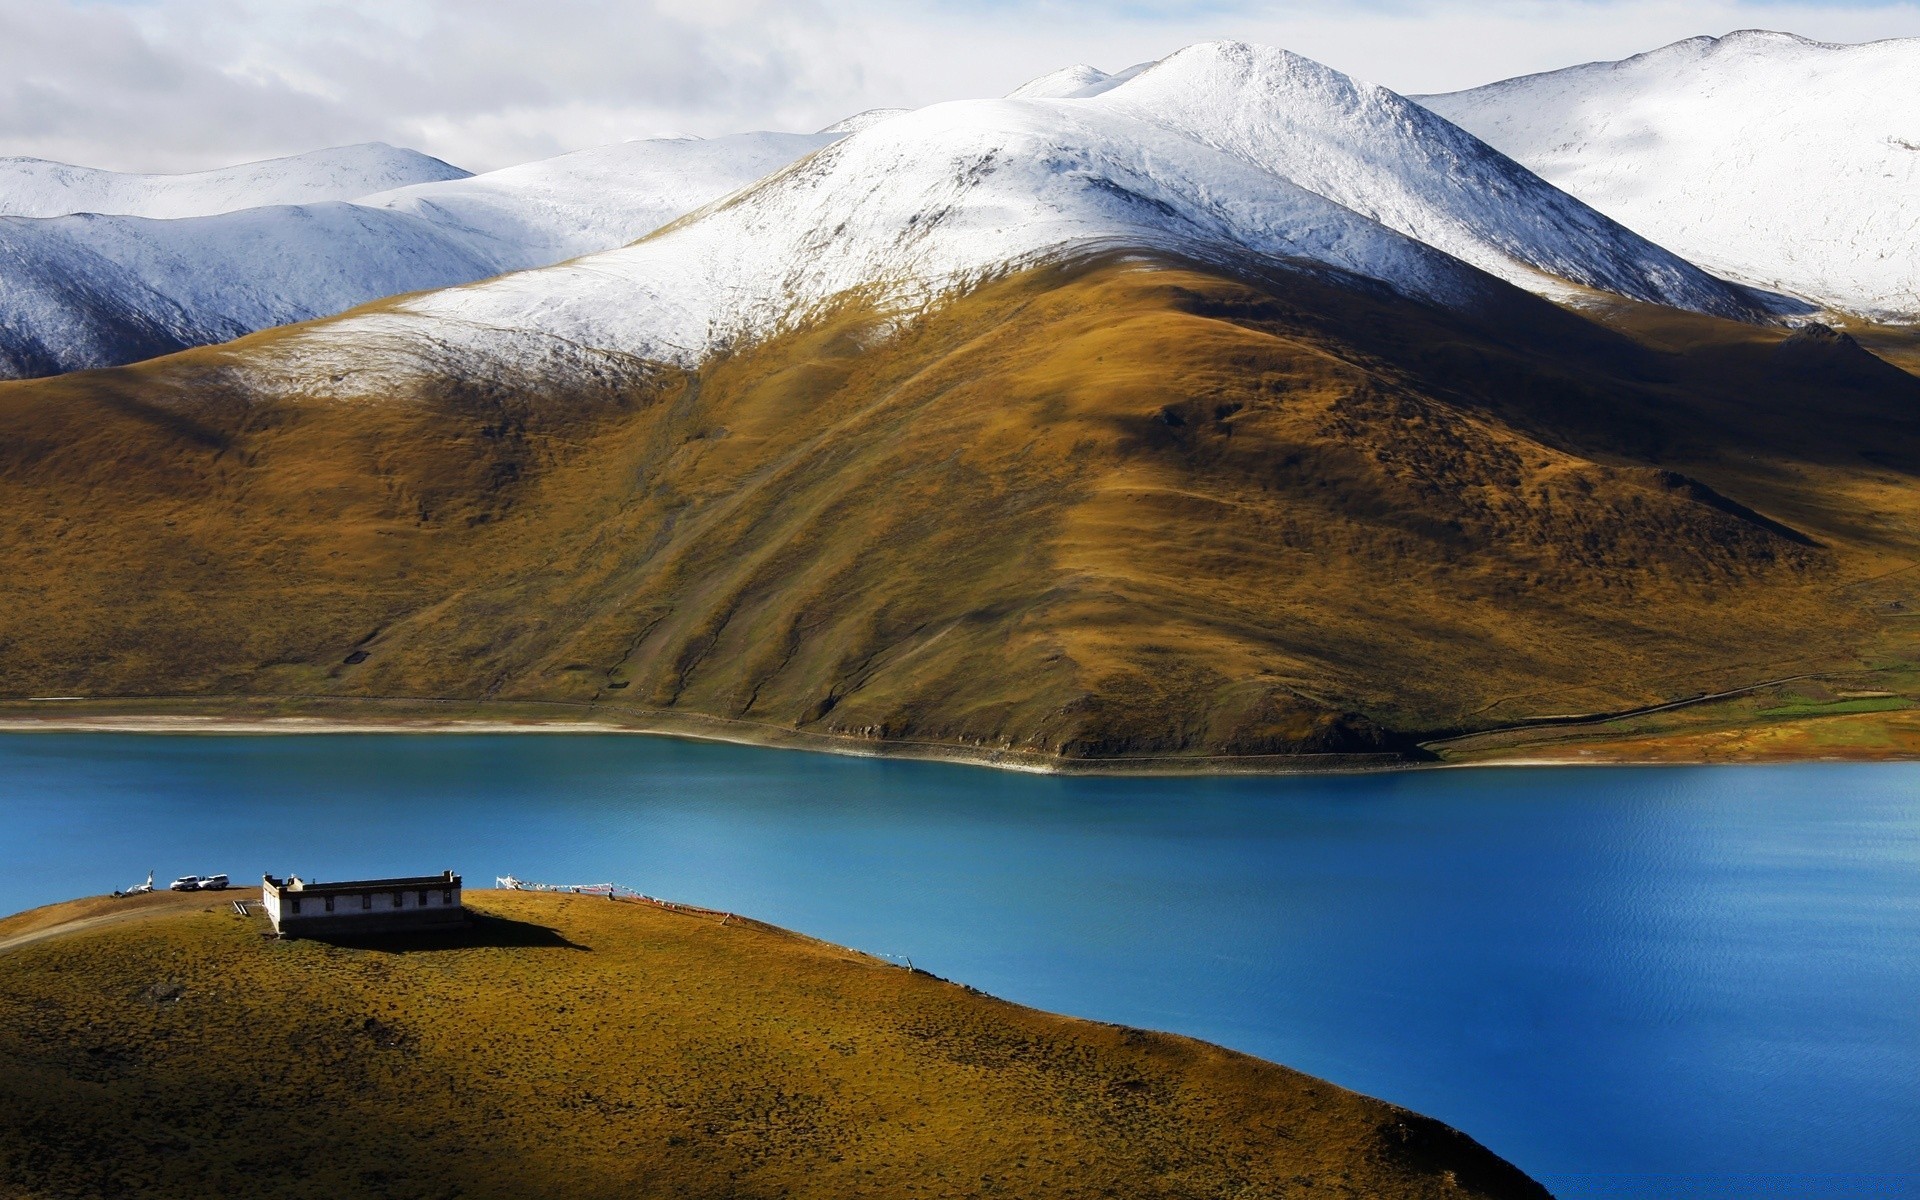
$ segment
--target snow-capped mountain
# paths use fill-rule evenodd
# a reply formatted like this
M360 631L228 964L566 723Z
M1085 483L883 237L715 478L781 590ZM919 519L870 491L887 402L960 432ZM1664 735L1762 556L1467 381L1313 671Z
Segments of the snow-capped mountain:
M821 146L838 136L753 133L724 138L639 141L594 149L481 175L429 182L340 202L270 206L171 220L121 216L0 217L0 377L44 374L124 362L296 321L328 316L381 297L454 285L624 244Z
M1753 316L1754 299L1606 218L1415 103L1293 53L1245 45L1213 44L1181 52L1086 102L1160 124L1275 173L1385 225L1522 287L1550 295L1564 295L1563 281L1656 303L1732 316Z
M1282 50L1224 42L1191 47L1089 97L960 101L901 114L858 132L638 244L569 263L421 296L312 330L292 352L325 352L386 335L490 353L546 354L555 343L687 364L734 339L769 332L848 292L908 307L1008 268L1102 250L1157 250L1217 261L1308 265L1365 277L1431 303L1473 307L1493 285L1472 266L1546 293L1567 292L1567 281L1726 316L1757 316L1755 299L1609 221L1418 105Z
M1618 62L1594 63L1417 100L1484 139L1560 187L1679 254L1730 278L1790 293L1832 308L1885 319L1920 320L1920 38L1836 46L1781 33L1744 31L1717 38L1694 38Z
M199 172L178 174L136 174L108 171L30 158L0 158L0 216L49 217L78 213L95 213L161 218L201 216L253 207L345 200L408 185L465 178L470 173L417 151L370 142Z

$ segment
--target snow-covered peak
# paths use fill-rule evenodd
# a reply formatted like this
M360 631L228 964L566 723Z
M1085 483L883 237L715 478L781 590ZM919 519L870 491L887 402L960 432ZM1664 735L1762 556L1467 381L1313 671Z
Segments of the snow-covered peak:
M470 173L417 151L368 142L199 172L176 174L138 174L114 172L30 158L0 158L0 216L50 217L82 212L165 218L198 216L262 206L348 200L410 184L463 178Z
M1845 45L1750 29L1717 38L1694 38L1619 61L1593 63L1419 100L1609 215L1717 273L1841 310L1884 319L1920 320L1920 38Z
M1274 172L1383 224L1523 287L1556 294L1555 278L1641 300L1739 317L1755 315L1754 300L1575 200L1463 130L1404 97L1283 49L1233 42L1194 45L1152 65L1136 77L1085 102L1151 121Z

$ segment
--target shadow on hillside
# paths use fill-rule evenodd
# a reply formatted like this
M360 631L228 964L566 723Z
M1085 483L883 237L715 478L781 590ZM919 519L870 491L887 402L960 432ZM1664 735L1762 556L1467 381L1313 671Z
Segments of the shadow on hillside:
M552 928L533 923L484 914L469 912L466 925L445 930L374 935L340 936L309 936L304 939L340 948L400 954L482 948L559 949L587 951L588 947L573 942Z

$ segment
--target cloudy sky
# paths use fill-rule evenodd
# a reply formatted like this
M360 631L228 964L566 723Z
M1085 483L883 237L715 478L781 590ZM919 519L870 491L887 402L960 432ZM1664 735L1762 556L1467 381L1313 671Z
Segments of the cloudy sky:
M1003 93L1032 76L1079 61L1114 70L1202 39L1229 37L1283 45L1402 92L1446 90L1577 62L1623 56L1685 37L1759 26L1838 42L1920 35L1920 1L1755 3L1722 0L1044 0L0 0L0 155L28 155L123 169L182 170L371 139L413 146L476 171L615 140L677 132L710 135L753 128L812 130L861 109Z

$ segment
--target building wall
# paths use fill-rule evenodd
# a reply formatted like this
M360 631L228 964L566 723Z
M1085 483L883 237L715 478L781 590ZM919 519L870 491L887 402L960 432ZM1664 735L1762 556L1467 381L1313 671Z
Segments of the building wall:
M348 917L323 914L313 917L288 915L279 926L281 934L288 937L335 937L348 938L458 928L466 923L464 911L456 906L399 911L390 909L378 913Z
M451 901L446 900L446 886L425 887L426 904L420 904L422 888L372 890L352 893L310 893L292 889L283 890L277 898L268 892L264 897L276 928L284 934L317 936L356 933L382 933L418 928L436 928L463 923L465 919L461 888L451 887ZM332 911L328 910L327 901L332 900Z

